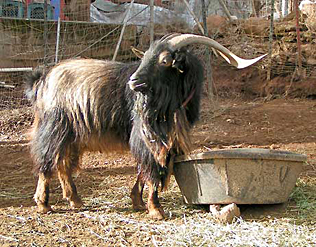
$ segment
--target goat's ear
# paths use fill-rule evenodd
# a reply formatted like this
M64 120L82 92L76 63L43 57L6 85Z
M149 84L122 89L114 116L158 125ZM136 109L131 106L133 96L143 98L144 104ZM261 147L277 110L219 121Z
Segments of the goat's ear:
M187 58L185 54L186 53L180 52L176 52L178 53L175 53L173 62L172 63L172 67L177 69L180 73L184 73L186 60Z
M135 57L137 57L141 59L143 58L144 54L144 52L132 46L131 47L132 52L137 56Z

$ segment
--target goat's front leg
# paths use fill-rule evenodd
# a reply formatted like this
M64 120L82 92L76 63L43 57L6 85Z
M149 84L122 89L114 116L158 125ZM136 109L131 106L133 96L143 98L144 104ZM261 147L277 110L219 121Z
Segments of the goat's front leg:
M132 199L133 209L137 211L144 210L146 209L145 203L144 203L142 198L144 185L144 182L143 182L141 173L139 173L135 185L134 185L130 195L131 199Z
M157 186L151 181L147 181L147 182L149 188L148 201L147 205L149 216L154 219L160 219L158 220L165 218L165 214L163 209L159 202L158 195L158 186Z

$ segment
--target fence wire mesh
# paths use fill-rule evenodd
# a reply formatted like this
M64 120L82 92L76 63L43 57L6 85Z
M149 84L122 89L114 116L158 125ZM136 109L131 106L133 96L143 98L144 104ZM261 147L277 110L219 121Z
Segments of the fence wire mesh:
M112 59L119 43L118 53L115 59L119 61L127 62L137 59L130 48L135 47L141 50L146 50L150 44L150 1L134 0L136 1L118 0L109 1L103 0L90 1L82 0L72 1L54 0L49 1L39 0L33 1L29 0L23 1L6 0L0 2L0 109L18 108L29 104L23 93L23 81L27 72L17 70L21 68L33 68L44 64L51 66L57 62L66 59L79 57L101 59ZM208 32L209 36L219 41L238 55L245 57L251 57L268 52L270 1L266 0L205 0ZM202 33L196 22L202 22L201 0L154 0L154 40L170 32L193 33ZM271 69L273 76L283 76L294 72L297 67L296 56L297 45L294 18L292 13L294 1L287 0L289 15L282 19L282 4L286 1L275 1L275 7L276 22L274 23L273 50L272 58L273 62ZM316 78L315 69L316 62L315 31L315 11L308 15L301 13L300 20L300 27L303 44L303 59L304 75ZM200 57L205 60L205 48L197 48ZM126 25L121 36L125 21Z

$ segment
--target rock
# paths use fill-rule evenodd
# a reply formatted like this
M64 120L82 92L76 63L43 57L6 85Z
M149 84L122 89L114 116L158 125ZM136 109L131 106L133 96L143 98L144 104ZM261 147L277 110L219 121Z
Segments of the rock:
M227 205L222 208L221 209L219 205L210 205L210 213L212 213L216 220L217 220L221 223L227 224L225 223L231 224L233 220L235 217L239 217L241 214L240 215L240 210L235 203L233 203L228 205Z

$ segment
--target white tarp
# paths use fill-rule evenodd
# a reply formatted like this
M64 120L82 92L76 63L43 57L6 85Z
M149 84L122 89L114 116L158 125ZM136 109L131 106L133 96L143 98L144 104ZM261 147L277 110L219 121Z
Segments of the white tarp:
M109 1L102 0L98 0L91 4L90 9L90 17L92 22L99 22L111 24L122 24L130 6L130 3L117 5ZM194 19L187 13L177 13L168 9L160 7L154 6L154 24L161 24L173 22L185 22L190 28L194 27L195 23ZM130 25L144 26L148 26L150 19L150 7L147 5L134 3L130 11L127 24Z

